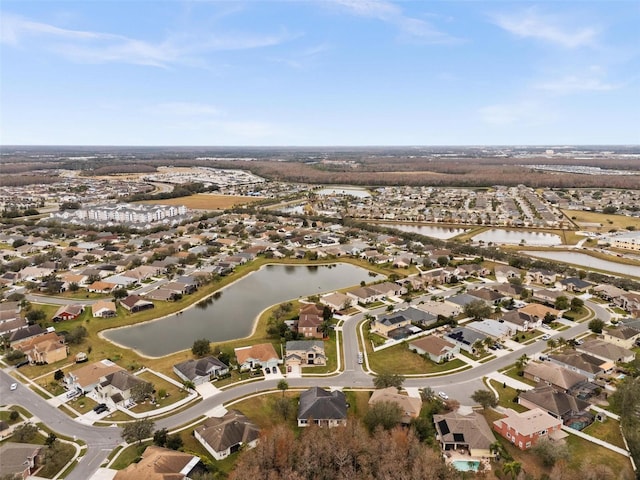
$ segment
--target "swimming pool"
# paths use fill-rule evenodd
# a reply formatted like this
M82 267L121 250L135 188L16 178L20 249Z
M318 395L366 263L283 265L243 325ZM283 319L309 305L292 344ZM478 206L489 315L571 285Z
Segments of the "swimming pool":
M480 465L480 461L455 460L451 462L452 466L459 471L478 471Z

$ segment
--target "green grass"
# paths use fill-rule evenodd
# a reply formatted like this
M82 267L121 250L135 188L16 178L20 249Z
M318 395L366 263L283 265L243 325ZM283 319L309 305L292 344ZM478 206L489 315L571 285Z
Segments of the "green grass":
M334 330L330 330L328 338L324 340L325 353L327 360L325 366L308 366L302 368L302 373L329 373L335 371L337 367L336 348L336 336L337 332ZM340 353L342 356L342 348ZM281 368L285 368L283 365Z
M464 362L458 359L454 359L442 364L435 363L409 350L408 344L402 343L373 353L369 351L369 345L367 345L369 366L374 372L391 372L399 374L430 374L444 372L465 366Z
M188 396L188 392L181 388L156 375L149 371L146 371L136 376L141 379L152 383L156 391L156 398L157 406L149 404L143 404L137 405L131 410L137 413L140 413L163 407L179 401ZM164 390L168 396L164 398L160 398L157 393L161 390ZM146 410L144 406L150 406Z
M11 420L10 417L11 411L17 411L17 409L15 408L11 408L8 410L4 410L0 411L0 420L7 422L10 425L12 425L21 421L22 421L22 417L19 417L15 420Z
M290 418L284 419L275 411L273 405L277 398L282 396L282 391L274 391L274 392L249 398L236 403L225 408L238 410L241 412L262 429L270 429L276 426L284 423L292 428L297 428L297 424L296 417L300 392L294 391L285 391L284 396L290 401L292 409L292 414Z
M240 381L252 380L253 381L263 380L264 376L261 372L259 376L252 377L249 372L239 372L236 370L231 370L231 376L227 378L216 380L213 385L218 388L223 388L230 385L234 384Z
M151 445L152 441L142 442L142 445L134 444L129 446L123 449L121 453L110 467L111 469L120 470L124 469L132 463L141 456L147 446Z
M525 376L519 376L517 373L517 369L514 367L512 367L507 370L502 372L506 375L514 379L534 387L538 384L537 383L524 377Z
M349 417L353 417L358 418L362 420L368 409L368 402L371 396L371 392L367 391L362 391L344 390L347 402L349 405L348 413Z
M97 402L91 398L86 396L78 396L73 399L68 401L67 405L75 410L81 414L87 413L92 410L96 405L97 407Z
M582 431L587 434L612 444L621 448L626 448L621 434L619 421L607 417L604 422L595 421Z
M518 393L515 389L509 386L503 387L503 385L498 382L494 380L489 380L492 387L498 392L499 398L498 403L501 407L508 408L520 412L527 411L528 409L512 400L517 397Z
M588 461L593 465L606 465L614 472L619 473L626 471L630 474L626 477L619 478L631 478L631 466L629 458L619 454L574 435L569 435L565 440L569 448L570 454L569 466L574 469L578 469Z

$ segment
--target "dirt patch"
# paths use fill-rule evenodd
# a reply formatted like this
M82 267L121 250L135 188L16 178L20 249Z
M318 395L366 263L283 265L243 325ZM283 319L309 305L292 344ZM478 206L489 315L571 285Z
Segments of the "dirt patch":
M260 197L256 197L210 194L197 194L191 196L160 200L144 201L139 203L152 204L177 205L183 205L190 209L199 210L222 210L236 206L253 203L263 199Z

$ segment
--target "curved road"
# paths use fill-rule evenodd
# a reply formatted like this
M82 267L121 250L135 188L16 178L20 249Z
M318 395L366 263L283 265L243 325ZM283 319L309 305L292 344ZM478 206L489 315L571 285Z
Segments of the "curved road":
M87 451L76 467L66 478L73 480L86 480L95 472L104 461L112 449L122 442L119 427L98 427L79 423L49 404L40 396L24 386L20 384L17 391L9 391L9 384L16 381L5 372L0 372L0 395L4 404L20 404L37 416L41 421L53 430L67 436L84 440L87 444ZM404 383L404 387L430 387L436 390L442 390L463 403L469 403L471 393L479 388L483 388L482 378L489 373L514 363L517 358L524 354L530 357L546 349L546 342L538 341L471 369L439 377L406 379ZM352 387L372 388L373 380L356 361L356 353L359 349L356 329L362 313L345 322L343 328L344 371L338 375L327 377L307 377L286 379L291 387ZM274 379L240 385L227 389L169 417L157 420L156 427L171 429L186 424L214 408L258 391L275 389L279 380ZM588 331L587 323L583 322L561 332L551 333L552 337L572 338ZM605 321L610 319L610 314L600 305L587 301L586 305Z

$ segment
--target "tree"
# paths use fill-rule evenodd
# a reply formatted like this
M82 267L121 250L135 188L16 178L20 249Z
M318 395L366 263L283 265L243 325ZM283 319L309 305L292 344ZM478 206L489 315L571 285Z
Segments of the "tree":
M140 381L134 385L131 389L131 397L135 402L140 403L153 394L154 388L153 384L149 382L144 381Z
M65 335L65 339L66 343L71 344L80 344L88 334L88 332L85 327L81 326L77 326Z
M138 442L139 446L144 439L150 437L153 431L155 424L150 418L141 418L129 423L127 423L123 426L121 434L122 438L129 443Z
M59 369L54 372L54 380L59 381L63 379L64 377L65 376L63 371Z
M573 297L570 303L570 307L571 311L577 312L581 310L584 306L584 301L581 299L577 297Z
M48 435L47 439L45 440L45 444L50 447L56 442L57 438L57 437L54 432L50 432Z
M551 338L552 339L547 340L547 346L552 349L557 347L558 345L557 341L555 339Z
M545 467L551 467L559 460L569 460L569 452L566 444L561 444L544 439L539 439L530 451L540 458Z
M284 397L285 392L289 387L289 386L286 380L283 379L279 381L277 385L277 388L282 391L282 397Z
M163 447L165 446L167 442L168 432L167 428L161 428L163 429L156 430L153 435L153 443L158 446Z
M472 400L479 404L485 409L489 407L493 407L497 406L498 402L497 398L495 396L492 392L483 389L479 389L474 392L471 396Z
M402 375L383 372L375 376L373 381L375 388L379 389L391 387L395 387L400 390L405 379Z
M114 298L116 300L125 298L129 295L127 289L125 288L118 288L111 291Z
M605 325L604 321L598 318L595 318L589 322L588 327L592 332L597 334L601 334Z
M192 348L192 353L198 357L203 357L210 354L211 352L210 339L203 338L194 341Z
M30 325L33 325L38 322L42 321L46 319L46 315L44 311L42 310L37 309L33 309L29 311L28 311L25 316L27 320Z
M437 259L437 264L438 262L439 266L444 267L448 265L449 263L449 258L446 256L439 256Z
M80 287L79 287L78 283L74 282L72 282L69 286L69 290L72 292L76 292L78 291Z
M375 403L369 407L363 421L370 433L372 433L379 427L385 430L389 430L399 425L402 419L403 411L397 403L388 401L382 401Z
M525 367L529 360L529 357L525 354L523 354L516 360L515 365L517 370L520 371Z
M187 380L183 382L183 388L187 390L195 390L195 384L191 381Z
M36 435L38 431L38 427L36 425L29 423L25 423L15 428L13 433L12 440L21 443L29 443Z
M503 464L502 470L505 475L510 475L513 480L517 478L520 473L522 468L522 463L515 461L510 461L512 462L507 462Z
M280 397L275 399L274 400L273 407L274 412L281 417L285 421L290 418L294 411L293 405L289 399L284 397Z
M565 296L558 296L556 299L555 304L555 308L558 310L565 310L569 308L569 301L567 297Z
M169 435L167 438L166 443L166 447L173 450L178 450L183 447L184 443L179 433L174 433L176 434Z
M476 320L480 320L491 315L492 311L491 307L481 300L474 300L464 306L464 312L466 316L474 318Z

